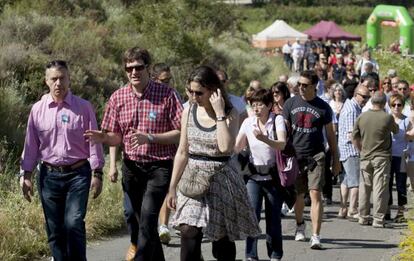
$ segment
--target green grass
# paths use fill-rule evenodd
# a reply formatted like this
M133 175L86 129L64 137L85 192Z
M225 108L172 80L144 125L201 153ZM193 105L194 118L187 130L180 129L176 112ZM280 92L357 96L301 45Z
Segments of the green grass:
M27 202L23 197L17 183L17 179L13 177L8 190L1 193L0 202L0 260L15 261L20 260L33 260L42 256L46 256L50 255L44 225L44 218L43 213L38 195L36 191L31 203ZM86 219L87 236L88 240L95 240L120 229L124 224L122 200L123 195L120 183L112 184L105 178L102 194L96 200L90 197ZM11 180L9 176L8 180Z

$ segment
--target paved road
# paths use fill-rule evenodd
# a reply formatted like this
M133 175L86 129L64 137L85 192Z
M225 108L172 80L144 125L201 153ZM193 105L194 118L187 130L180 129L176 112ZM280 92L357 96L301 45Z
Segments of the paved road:
M285 254L283 260L330 261L336 260L367 261L388 261L399 252L398 245L407 226L395 224L395 227L391 229L380 229L364 226L345 220L336 218L338 207L338 188L334 188L334 204L331 206L326 206L324 210L324 216L321 233L324 250L311 250L309 246L309 242L294 242L295 222L293 216L291 215L283 219L282 224L283 228L284 248ZM124 255L129 243L128 236L121 232L121 235L102 241L91 244L88 248L88 261L116 261L123 260ZM164 251L167 261L178 261L180 250L180 238L174 235L169 246L164 246ZM206 260L216 260L212 257L211 250L211 243L204 239L202 246L203 255ZM265 237L263 234L259 243L259 253L261 260L269 260L266 254ZM237 260L244 260L244 241L237 241ZM309 208L306 208L307 224L307 238L311 233L311 227L309 219ZM264 223L262 220L261 226L264 232ZM395 216L395 209L391 215Z

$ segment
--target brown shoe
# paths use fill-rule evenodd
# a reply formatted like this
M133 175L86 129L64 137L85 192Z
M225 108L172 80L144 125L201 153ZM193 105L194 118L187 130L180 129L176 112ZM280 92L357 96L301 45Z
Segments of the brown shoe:
M131 244L128 249L126 254L125 259L126 261L130 261L134 260L136 254L138 250L138 249L137 245L133 244Z

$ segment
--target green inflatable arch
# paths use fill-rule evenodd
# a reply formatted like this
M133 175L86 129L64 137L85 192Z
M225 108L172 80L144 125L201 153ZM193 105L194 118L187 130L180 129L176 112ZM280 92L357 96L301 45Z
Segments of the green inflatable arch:
M378 5L370 16L367 21L367 45L372 48L375 48L379 43L381 39L381 22L386 21L394 21L400 30L400 37L399 42L402 53L413 53L414 49L414 43L413 39L414 25L413 21L408 12L406 8L401 6L383 5Z

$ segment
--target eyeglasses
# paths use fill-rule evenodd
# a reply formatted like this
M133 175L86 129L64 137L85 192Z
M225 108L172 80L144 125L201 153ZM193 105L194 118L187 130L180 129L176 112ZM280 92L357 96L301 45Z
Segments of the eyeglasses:
M371 96L365 95L360 94L362 93L357 93L357 95L360 95L364 100L368 100L370 97Z
M125 66L125 71L129 73L132 73L134 69L137 71L142 71L148 66L144 64L140 64L142 65L129 66Z
M309 86L313 85L311 84L309 84L298 82L298 86L301 87L302 86L306 88Z
M405 91L408 89L404 87L405 88L398 88L398 90L403 91L401 90Z
M192 95L195 94L197 96L201 96L205 93L204 92L198 91L194 91L190 89L187 89L187 90L191 96Z
M395 103L390 105L393 107L402 107L403 105L399 103Z
M375 89L368 89L370 93L371 92L375 92L377 90Z
M272 92L274 93L272 94L276 95L280 94L280 91L278 90Z

